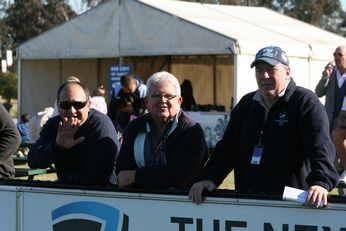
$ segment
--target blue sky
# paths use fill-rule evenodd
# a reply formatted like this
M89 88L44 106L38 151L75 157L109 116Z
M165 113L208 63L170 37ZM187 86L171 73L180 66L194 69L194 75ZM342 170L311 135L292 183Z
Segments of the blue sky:
M340 0L340 2L344 11L346 10L346 0Z
M68 0L69 3L74 10L78 13L83 12L85 9L84 5L81 2L81 0Z

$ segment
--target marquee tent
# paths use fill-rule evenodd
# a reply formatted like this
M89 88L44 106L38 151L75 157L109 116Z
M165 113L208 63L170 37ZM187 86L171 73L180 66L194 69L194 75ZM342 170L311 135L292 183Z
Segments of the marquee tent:
M346 39L342 37L273 11L262 7L231 6L195 3L170 0L110 0L20 45L17 51L19 76L18 91L18 112L33 114L42 109L53 104L58 86L70 75L78 76L91 89L100 84L109 85L109 66L113 64L128 64L145 80L155 70L165 69L176 75L181 81L185 78L189 78L193 81L195 98L199 102L225 105L227 110L230 104L238 102L246 92L257 89L253 69L249 68L257 51L264 46L277 45L283 48L288 54L293 77L298 84L313 90L325 64L333 59L332 54L337 45L346 44Z

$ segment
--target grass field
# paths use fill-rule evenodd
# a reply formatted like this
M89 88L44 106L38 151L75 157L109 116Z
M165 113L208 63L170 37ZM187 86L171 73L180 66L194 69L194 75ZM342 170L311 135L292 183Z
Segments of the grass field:
M227 189L234 190L234 177L233 170L224 180L222 184L221 184L219 188L222 189ZM35 176L34 180L45 181L56 181L57 179L56 173L48 173L50 174L46 174ZM344 194L339 194L338 188L337 190L336 188L329 193L332 195L342 195ZM26 179L26 177L21 177L18 179ZM28 167L27 165L23 165L22 167Z

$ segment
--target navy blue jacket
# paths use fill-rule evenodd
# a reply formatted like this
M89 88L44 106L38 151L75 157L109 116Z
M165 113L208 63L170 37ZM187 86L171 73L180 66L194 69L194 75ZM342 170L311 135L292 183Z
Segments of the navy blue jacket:
M329 190L334 188L338 175L334 167L335 151L330 137L328 120L323 106L312 91L297 86L292 78L284 94L270 109L266 118L266 110L254 98L255 92L249 93L242 98L231 113L231 118L224 136L217 144L215 150L205 168L201 178L210 180L219 185L229 172L234 169L235 181L235 188L242 191L265 192L282 192L284 186L294 187L306 190L310 185L319 185ZM263 152L259 166L250 163L255 145L259 143L261 130L263 130L262 140Z
M41 132L40 137L30 150L28 154L28 163L31 168L46 168L55 163L58 178L60 182L65 183L84 185L103 185L109 183L109 178L113 170L115 158L119 150L119 145L116 131L110 119L102 113L96 110L90 110L88 118L79 129L74 138L84 136L85 140L70 149L65 149L58 146L55 141L58 129L58 124L61 120L59 116L49 119L43 127Z
M180 187L188 187L195 181L200 173L202 168L206 161L208 156L208 149L203 131L199 123L191 120L183 111L178 118L178 123L176 128L167 138L164 152L166 156L167 163L164 165L154 167L150 166L138 167L136 163L134 149L135 141L138 134L147 132L146 126L149 115L148 113L132 121L126 128L123 135L123 143L118 157L116 161L116 174L123 170L136 170L136 174L135 179L137 187L146 188Z

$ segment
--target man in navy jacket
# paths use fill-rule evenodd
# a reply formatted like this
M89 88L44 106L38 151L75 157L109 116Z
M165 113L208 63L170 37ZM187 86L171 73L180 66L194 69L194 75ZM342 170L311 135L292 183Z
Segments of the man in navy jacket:
M86 86L79 82L66 82L58 90L57 102L59 109L59 115L52 118L47 121L44 126L37 141L30 150L28 156L28 163L31 168L46 168L54 163L57 172L58 180L63 183L83 185L107 185L113 171L115 158L119 150L119 145L116 131L110 119L104 114L96 110L91 109L90 93Z
M309 191L306 202L306 206L317 207L322 203L326 206L328 192L334 188L338 175L333 164L335 156L334 146L330 138L329 125L325 110L316 95L309 90L297 86L290 76L289 62L285 52L281 48L271 46L260 49L250 67L255 67L256 78L259 89L244 96L232 111L228 127L223 137L218 143L198 182L193 185L190 191L190 198L197 203L201 202L203 190L212 191L220 184L230 171L234 170L236 190L257 193L263 192L272 193L282 193L285 186L293 187Z

